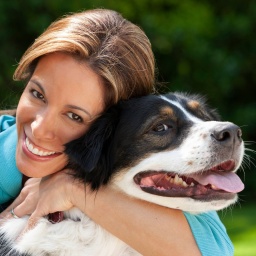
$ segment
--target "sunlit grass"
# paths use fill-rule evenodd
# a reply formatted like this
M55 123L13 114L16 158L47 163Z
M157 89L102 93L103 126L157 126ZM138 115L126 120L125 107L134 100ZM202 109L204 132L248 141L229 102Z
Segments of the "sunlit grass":
M243 204L240 206L237 205L235 208L226 210L219 212L219 215L226 227L229 235L234 245L235 249L235 256L256 256L256 204L250 203L252 204Z

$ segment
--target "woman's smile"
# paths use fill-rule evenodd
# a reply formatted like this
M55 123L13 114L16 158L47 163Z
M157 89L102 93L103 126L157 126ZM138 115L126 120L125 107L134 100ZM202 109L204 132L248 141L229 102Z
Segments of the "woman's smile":
M59 152L47 150L37 146L30 141L28 137L27 138L25 134L25 139L24 144L25 148L23 148L25 154L28 151L32 154L36 156L38 156L44 160L45 160L50 157L55 157L61 154L61 152ZM31 154L27 155L30 156L30 155Z
M48 156L56 154L58 152L53 151L47 152L43 150L41 150L36 147L34 147L32 143L30 143L28 138L26 138L25 143L26 146L29 151L35 155L43 157L41 156Z

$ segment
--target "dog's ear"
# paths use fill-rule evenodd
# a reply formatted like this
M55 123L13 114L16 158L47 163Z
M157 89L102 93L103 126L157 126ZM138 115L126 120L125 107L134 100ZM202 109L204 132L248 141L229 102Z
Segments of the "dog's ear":
M85 135L77 139L70 142L65 145L65 152L68 156L68 163L67 168L72 169L72 173L75 177L80 179L86 182L91 183L92 189L97 189L101 184L106 184L110 177L113 166L113 162L111 156L110 158L111 146L116 127L119 120L120 110L118 105L113 106L105 113L97 119L95 121Z

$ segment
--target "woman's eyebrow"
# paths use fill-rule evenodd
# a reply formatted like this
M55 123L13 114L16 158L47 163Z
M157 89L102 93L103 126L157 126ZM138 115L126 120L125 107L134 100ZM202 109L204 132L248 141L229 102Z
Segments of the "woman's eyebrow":
M82 111L88 115L89 115L90 118L92 118L92 115L86 110L80 107L73 105L67 105L68 108L74 109Z
M40 82L37 81L33 79L31 79L30 82L31 82L38 86L41 91L45 94L45 90L44 89L40 83Z

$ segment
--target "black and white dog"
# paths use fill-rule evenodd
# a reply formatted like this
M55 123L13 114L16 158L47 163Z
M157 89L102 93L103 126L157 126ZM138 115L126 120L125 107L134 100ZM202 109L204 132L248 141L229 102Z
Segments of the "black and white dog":
M179 209L196 214L202 212L222 209L237 202L237 193L243 189L243 184L235 173L242 162L244 151L244 144L242 140L240 128L231 122L221 122L215 111L208 108L202 98L197 96L176 93L163 95L152 95L122 102L112 108L96 120L86 135L66 145L66 152L70 160L69 167L75 170L74 176L84 182L89 182L94 190L103 185L112 186L130 196L171 208ZM62 222L55 224L50 223L47 218L43 218L34 229L19 237L26 224L28 217L7 220L1 227L1 243L0 255L56 255L61 256L98 255L140 255L127 245L101 228L76 208L64 213L65 218Z

